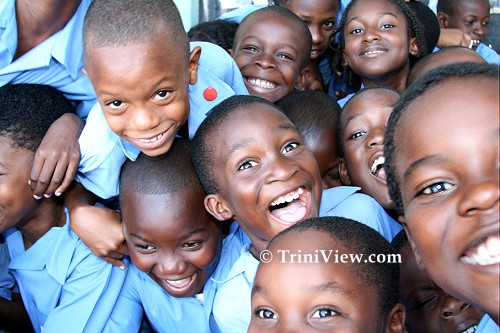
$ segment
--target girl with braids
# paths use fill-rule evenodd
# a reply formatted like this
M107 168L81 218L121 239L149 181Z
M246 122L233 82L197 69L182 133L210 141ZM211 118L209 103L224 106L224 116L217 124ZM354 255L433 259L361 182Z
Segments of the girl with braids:
M390 87L402 93L406 86L406 80L412 63L429 52L420 26L418 21L403 0L354 0L346 7L339 27L330 37L339 34L337 57L333 64L333 72L344 77L354 90L358 90L361 86L371 86L376 85ZM352 95L348 95L338 103L343 106Z

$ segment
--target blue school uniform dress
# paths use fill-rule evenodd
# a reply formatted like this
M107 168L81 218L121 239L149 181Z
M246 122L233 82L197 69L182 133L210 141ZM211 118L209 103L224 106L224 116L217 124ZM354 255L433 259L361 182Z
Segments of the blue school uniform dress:
M495 322L489 315L485 315L481 320L475 332L478 333L498 333L500 332L500 328L499 327Z
M217 325L221 332L233 333L240 332L247 332L251 317L251 291L259 262L249 251L252 242L248 239L247 243L242 247L239 253L234 252L231 254L233 263L228 262L231 267L225 277L217 281L218 284L212 311ZM319 216L340 216L356 220L373 228L390 241L402 228L399 224L387 215L381 206L373 199L365 194L356 193L361 189L357 187L340 186L323 191Z
M500 65L500 57L498 53L494 50L490 48L486 45L482 43L480 43L475 51L479 54L490 64Z
M53 227L26 251L21 233L17 228L10 228L4 233L10 256L9 269L15 278L26 309L32 322L35 332L100 332L105 325L114 307L126 277L126 271L114 266L95 256L91 252L71 230L69 224L68 214L66 224L62 227Z
M80 117L85 117L97 100L90 80L82 73L83 63L82 31L84 16L92 0L83 0L73 16L63 29L47 39L19 58L13 61L17 46L17 27L15 7L15 0L2 0L0 4L0 86L10 83L16 84L21 83L43 84L52 86L61 91L70 100L78 104L77 111Z
M140 152L136 146L122 139L109 128L99 104L96 104L90 112L85 126L79 139L81 158L76 179L87 189L103 199L107 199L118 195L119 189L119 170L126 159L135 160ZM188 118L189 138L193 137L195 132L212 108L232 95L249 95L240 72L234 61L225 50L214 44L203 42L190 42L191 49L199 45L202 49L198 70L198 79L195 85L189 85L190 114ZM205 93L209 89L214 89L217 93L213 100L214 94L207 99Z
M230 232L223 242L218 268L206 282L204 286L203 293L194 297L176 298L169 295L147 274L139 270L135 265L131 265L117 305L118 311L112 314L104 332L137 332L140 326L143 313L143 309L153 329L158 332L166 332L215 333L219 332L211 315L213 302L216 290L216 278L227 273L230 268L231 254L236 250L238 254L246 237L240 230L238 224L232 223Z

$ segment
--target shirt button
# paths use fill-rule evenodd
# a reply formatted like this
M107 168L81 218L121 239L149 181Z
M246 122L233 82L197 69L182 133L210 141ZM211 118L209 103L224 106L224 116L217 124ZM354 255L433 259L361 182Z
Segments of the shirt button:
M210 88L206 88L203 93L204 98L208 101L212 101L216 99L217 97L217 92L215 88L209 87Z

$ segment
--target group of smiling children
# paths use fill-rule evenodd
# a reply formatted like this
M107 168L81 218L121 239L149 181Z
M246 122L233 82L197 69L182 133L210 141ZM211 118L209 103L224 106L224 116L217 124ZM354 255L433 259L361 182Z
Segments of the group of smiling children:
M83 26L84 71L92 83L98 102L91 110L77 142L69 135L60 136L79 148L80 162L78 168L42 157L37 152L49 130L65 127L60 117L74 112L73 107L58 90L48 86L29 84L5 85L0 91L0 330L47 332L313 332L499 332L499 166L498 66L490 65L469 48L450 46L430 55L423 26L406 3L399 0L353 0L344 8L340 1L288 0L252 12L240 23L228 51L207 42L189 42L174 2L165 0L94 0L88 9ZM400 259L382 262L334 260L352 254ZM284 254L307 255L315 261L290 260ZM51 181L39 182L36 175L50 170ZM439 17L439 22L453 28L453 19ZM69 185L63 179L76 173L76 181ZM342 6L344 13L336 29L337 13ZM336 253L325 258L324 251Z

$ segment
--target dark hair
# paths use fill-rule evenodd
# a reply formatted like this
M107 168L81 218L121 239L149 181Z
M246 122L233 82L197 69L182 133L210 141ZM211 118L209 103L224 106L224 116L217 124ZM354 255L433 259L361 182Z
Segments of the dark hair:
M417 0L411 0L406 3L415 16L419 22L424 35L426 44L425 49L429 54L433 51L436 46L439 39L441 30L438 19L436 15L429 6Z
M425 93L434 88L454 78L464 78L473 79L482 77L495 79L498 83L498 73L499 67L495 65L468 62L466 63L457 63L439 67L431 71L426 74L407 89L396 104L388 122L387 128L384 141L384 151L385 161L384 168L387 174L387 182L390 196L399 214L403 214L404 209L401 192L395 170L395 158L397 151L397 144L394 137L395 131L401 118L405 113L410 105L418 98L424 98ZM415 113L419 110L413 110Z
M289 4L292 0L275 0L274 3L277 6L285 6ZM342 0L332 0L332 2L334 1L338 1L337 2L340 7L341 1ZM304 0L306 1L308 0Z
M359 89L361 85L361 80L359 76L348 68L344 68L343 63L343 56L341 51L345 49L345 30L347 15L348 17L350 10L361 0L352 0L347 6L343 13L341 21L337 29L333 31L329 38L330 40L330 45L333 49L337 48L337 56L333 59L332 68L332 73L338 73L339 80L342 80L343 74L347 78L347 82L351 87L355 91ZM423 30L418 20L403 0L385 0L389 3L393 3L403 13L406 18L408 27L408 38L415 37L419 48L419 55L416 57L410 54L410 66L417 61L417 59L427 54L431 51L426 49L427 44ZM336 48L333 44L333 40L338 33L338 45Z
M134 43L156 41L160 39L164 41L164 47L175 48L187 60L189 56L189 42L178 10L173 0L93 0L88 9L85 17L83 29L84 60L88 66L88 52L92 48L115 46L126 46Z
M331 131L336 129L340 113L340 107L336 101L331 96L319 91L305 90L307 91L293 92L288 94L275 104L282 109L285 115L292 121L299 131L304 139L311 138L315 138L320 135L323 130L327 130Z
M273 243L284 237L288 234L302 235L305 231L317 231L327 233L333 241L337 242L350 251L350 253L362 254L366 257L370 254L395 255L388 241L379 233L370 227L359 222L347 218L339 217L319 217L305 220L298 223L282 231L272 239L267 247L268 250ZM351 264L351 273L360 279L368 286L375 291L378 298L380 315L386 317L394 306L398 303L399 289L399 263L377 263L357 262L353 261Z
M30 84L8 84L0 88L0 135L9 138L12 142L12 148L22 148L35 153L52 123L66 113L75 113L74 108L70 101L58 90L48 85Z
M367 91L377 89L385 90L396 93L398 95L400 95L398 91L390 87L382 86L371 86L365 87L355 93L346 103L342 108L340 113L339 120L337 123L337 131L336 129L338 152L339 156L343 158L345 155L343 140L344 130L341 120L341 116L344 111L351 105L353 100L357 99L360 95Z
M225 20L214 20L200 23L189 30L187 34L191 42L192 41L201 41L210 42L215 44L221 47L227 51L232 49L234 37L239 24L236 22Z
M239 36L242 30L245 29L245 26L252 17L263 14L269 14L275 17L282 17L290 20L296 23L297 27L288 26L291 30L292 28L295 34L300 34L306 42L306 45L304 49L300 49L299 52L303 52L301 61L301 67L305 67L309 60L310 51L312 47L312 37L308 27L305 22L300 19L297 15L285 7L279 6L268 6L257 10L251 13L243 19L238 28L236 32L233 45L236 44L239 39Z
M214 165L214 146L218 144L213 141L213 137L219 128L232 113L244 109L249 109L250 105L259 104L266 105L281 111L272 103L267 100L257 96L241 95L235 95L225 100L216 106L208 115L198 128L193 138L192 158L194 167L206 194L212 194L220 192L213 173Z
M192 192L198 192L202 198L204 195L201 185L194 171L191 161L191 153L192 145L190 141L186 139L176 139L170 149L164 154L152 157L141 153L135 161L127 160L122 167L120 179L120 193L156 194L170 194L186 189Z
M393 239L391 242L391 245L395 253L401 253L402 248L410 244L406 234L405 230L401 230Z

